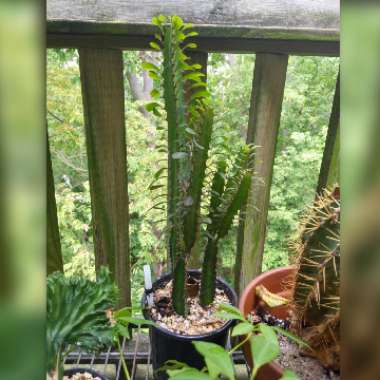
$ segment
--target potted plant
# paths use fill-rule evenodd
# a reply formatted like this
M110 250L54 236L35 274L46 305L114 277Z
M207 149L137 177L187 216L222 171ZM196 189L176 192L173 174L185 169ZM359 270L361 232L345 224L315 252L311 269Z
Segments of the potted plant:
M72 376L78 373L87 372L103 380L108 380L105 376L87 368L75 368L63 371L63 364L65 356L76 347L90 352L99 350L112 344L113 336L108 314L109 310L113 308L117 300L117 289L106 268L102 268L96 281L77 276L65 277L63 273L56 272L48 276L47 283L47 328L46 332L47 348L47 370L48 378L52 380L63 380L63 375Z
M192 339L213 341L221 345L225 344L231 321L212 326L203 332L194 332L194 320L190 318L195 308L199 313L198 320L211 317L215 301L224 296L224 302L236 303L236 296L232 288L216 276L216 269L219 242L227 235L235 217L247 198L252 174L253 147L245 144L235 151L225 152L215 146L213 155L209 155L213 123L213 111L209 94L200 65L188 63L187 50L197 47L194 43L188 43L187 39L196 35L191 26L177 16L166 17L161 15L152 19L158 30L155 41L151 43L151 47L163 53L162 67L158 67L150 63L145 63L144 67L157 84L151 94L155 101L146 105L148 110L159 116L164 110L168 126L162 133L162 143L156 146L167 153L167 164L158 170L150 187L151 190L163 189L167 181L167 194L160 194L156 197L161 200L157 206L167 205L167 243L172 272L158 280L153 286L158 313L151 309L145 309L145 318L156 321L158 326L151 328L152 362L156 370L170 359L182 360L196 367L202 367L204 361L191 343ZM199 231L203 238L204 258L202 271L188 270L187 263ZM195 297L187 297L187 282ZM172 329L163 323L164 319L173 321ZM146 308L147 293L141 303ZM182 328L177 324L178 320L183 324ZM166 378L165 373L157 378Z
M241 297L239 308L244 315L252 313L257 315L260 308L277 319L290 319L290 328L294 331L308 344L308 348L303 350L305 354L317 358L324 367L337 371L340 363L339 342L340 309L339 305L340 265L340 196L339 187L335 187L332 191L324 190L323 195L318 195L314 203L301 222L298 237L291 245L296 255L295 265L291 267L275 269L261 274L250 283L244 291ZM266 379L280 379L283 369L278 363L274 362L265 366ZM248 364L252 366L250 359L249 347L245 345L244 349Z
M251 361L255 363L250 373L249 380L257 379L262 373L262 368L268 363L274 360L280 353L280 347L277 334L279 333L286 336L300 345L305 345L299 338L276 326L269 326L264 323L253 323L249 320L237 309L230 305L220 305L218 315L227 320L235 320L238 322L231 332L232 337L244 336L243 340L227 351L222 347L213 343L194 341L193 344L195 348L203 357L205 361L205 367L201 370L191 367L184 363L172 362L168 362L163 369L169 374L169 379L174 380L192 379L193 380L217 380L221 377L231 380L236 380L232 354L244 344L249 344L250 348ZM281 376L281 380L298 380L298 376L292 371L287 368Z

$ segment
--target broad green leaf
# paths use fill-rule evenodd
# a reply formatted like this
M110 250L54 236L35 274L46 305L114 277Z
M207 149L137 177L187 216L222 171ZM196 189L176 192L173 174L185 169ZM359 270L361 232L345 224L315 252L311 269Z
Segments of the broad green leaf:
M182 368L184 369L167 370L168 376L169 374L169 379L176 380L212 380L212 379L209 375L198 370L193 368Z
M261 334L255 335L250 338L250 342L252 357L254 365L254 371L257 371L262 366L274 360L280 353L280 349L276 334L270 327L264 324L259 324L260 328Z
M226 312L222 311L218 311L214 313L215 316L222 319L227 320L237 320L246 321L243 318L233 313Z
M240 310L236 307L232 305L228 304L220 304L218 308L218 311L222 311L227 312L236 316L237 317L233 319L237 319L241 320L246 321L243 315Z
M176 26L174 27L180 28L184 24L182 19L180 19L182 18L176 15L174 15L173 17L172 15L172 20L174 25Z
M254 330L254 326L251 324L247 322L242 322L244 323L240 323L233 328L231 335L233 336L246 335L250 333Z
M231 380L234 378L234 369L232 360L228 352L224 350L224 348L214 343L198 341L194 341L193 343L195 347L200 354L204 356L209 372L212 378L217 378L218 375L221 374L225 376Z
M124 326L120 324L117 325L117 330L118 334L122 336L127 338L128 340L130 337L130 333L127 327Z
M131 307L128 306L114 312L114 318L116 319L120 317L127 317L131 316L132 312L132 307Z
M200 81L198 82L197 82L193 84L192 84L190 88L192 89L200 87L207 87L207 83L205 82Z
M156 98L160 97L160 93L157 89L153 89L150 94L152 98Z
M157 25L157 26L161 24L160 23L158 17L156 17L156 16L152 18L152 24Z
M195 99L204 97L208 97L210 95L208 91L209 90L202 90L197 92L196 91L193 95L192 93L191 99Z
M193 49L197 48L197 44L195 43L190 43L186 44L183 48L184 50L189 49Z
M195 26L193 24L189 23L185 23L183 26L183 30L190 29L188 28L192 28Z
M152 326L155 326L155 324L153 321L144 319L143 318L129 317L123 317L119 318L120 321L140 326L148 325Z
M193 80L198 82L200 79L198 78L205 76L205 74L200 72L193 72L191 73L185 74L184 77L185 80Z
M285 369L283 374L282 377L278 380L300 380L300 379L293 371L289 369Z
M159 22L163 23L166 22L167 19L165 15L161 14L158 16L158 18Z
M152 111L155 116L160 117L162 115L158 110L158 108L154 108Z
M155 65L149 62L143 62L142 65L141 65L144 70L150 71L159 72L159 68Z
M186 34L186 38L197 36L199 35L199 33L194 31L192 31Z
M151 102L146 104L145 103L145 107L147 111L151 111L158 107L160 107L160 104L156 102Z
M161 49L157 42L152 41L152 43L151 41L149 45L153 48L153 49L158 50L160 51Z

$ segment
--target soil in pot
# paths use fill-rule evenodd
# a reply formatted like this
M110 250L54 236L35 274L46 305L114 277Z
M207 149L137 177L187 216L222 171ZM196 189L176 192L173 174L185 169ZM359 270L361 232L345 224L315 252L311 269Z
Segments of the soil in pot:
M280 357L276 360L282 368L288 368L294 371L298 375L301 380L339 380L340 376L332 371L326 369L321 365L319 361L311 357L303 355L302 354L297 344L290 341L285 337L279 335L279 340L281 351Z
M221 303L227 303L236 305L237 298L232 288L221 279L217 278L217 288L216 297L214 303L206 308L200 307L198 294L187 297L187 303L189 312L186 318L175 313L171 304L171 275L166 275L157 280L153 286L154 298L154 306L150 310L146 308L146 295L144 294L142 302L143 304L145 318L152 320L156 323L156 327L150 328L150 334L152 353L152 362L156 380L168 379L166 373L161 371L157 372L168 360L175 360L184 362L193 367L201 369L204 365L203 357L196 351L191 341L202 341L212 342L223 346L227 345L228 331L234 322L222 320L213 314ZM188 282L192 284L199 283L201 275L199 271L189 271L189 276L195 279Z
M340 376L334 372L326 369L319 361L302 353L302 351L298 345L284 336L279 335L279 342L281 350L281 354L275 363L271 363L273 367L286 368L290 369L296 373L301 380L339 380ZM281 319L275 316L263 308L259 307L248 315L248 317L253 323L265 323L271 326L277 326L282 328L288 330L290 326L290 322L289 318ZM272 378L276 379L280 377L280 376Z
M108 380L108 378L101 374L96 371L89 368L77 368L73 367L75 368L71 368L64 371L64 375L63 380Z

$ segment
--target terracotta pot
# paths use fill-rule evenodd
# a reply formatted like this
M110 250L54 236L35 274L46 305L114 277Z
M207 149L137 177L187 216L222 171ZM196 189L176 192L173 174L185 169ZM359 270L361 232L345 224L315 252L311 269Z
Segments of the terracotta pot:
M291 291L286 289L286 284L291 278L294 273L294 267L285 267L268 271L261 274L252 281L245 289L240 299L239 308L242 313L246 316L257 307L258 299L255 290L258 285L263 285L270 291L278 294L286 298L290 298ZM280 379L283 373L283 369L277 362L272 362L262 367L259 371L257 375L258 380L276 380ZM288 315L289 309L287 305L270 309L271 314L272 314L278 318L285 319ZM252 369L252 362L249 344L245 344L243 347L244 354L248 365Z

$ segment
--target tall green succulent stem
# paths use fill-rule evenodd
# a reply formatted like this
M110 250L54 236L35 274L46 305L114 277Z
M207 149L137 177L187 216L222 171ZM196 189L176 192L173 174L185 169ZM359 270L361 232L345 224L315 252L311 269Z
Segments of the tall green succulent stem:
M185 292L185 284L186 276L185 259L182 257L178 257L175 264L173 272L173 289L172 298L174 310L181 315L186 315Z
M200 300L202 306L210 305L213 301L215 296L216 282L216 267L217 263L218 243L217 239L208 238L207 244L205 249L205 253L202 270Z

